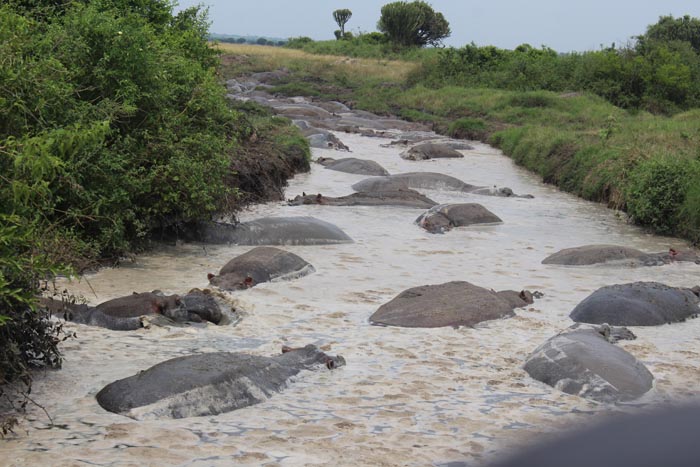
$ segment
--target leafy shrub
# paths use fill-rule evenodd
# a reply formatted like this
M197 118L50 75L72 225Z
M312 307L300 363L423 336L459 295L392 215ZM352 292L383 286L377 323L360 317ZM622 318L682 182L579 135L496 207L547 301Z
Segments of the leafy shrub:
M680 216L681 208L685 203L687 194L692 180L689 176L691 172L695 174L700 173L697 162L690 161L672 157L655 157L639 163L635 169L630 173L627 185L627 211L634 220L642 225L650 227L661 233L674 233L682 222Z

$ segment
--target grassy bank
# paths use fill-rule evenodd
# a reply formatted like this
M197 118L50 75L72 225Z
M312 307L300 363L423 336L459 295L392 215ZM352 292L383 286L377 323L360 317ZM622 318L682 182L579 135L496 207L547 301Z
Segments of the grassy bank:
M544 181L587 199L605 203L611 207L627 211L634 222L655 232L680 236L697 243L700 237L700 110L692 110L669 117L649 114L643 111L630 112L614 106L602 98L588 93L535 91L523 92L454 86L431 88L419 84L409 85L409 80L420 66L419 62L393 61L381 59L364 59L308 54L301 51L258 47L227 46L223 49L233 64L225 70L228 75L286 67L293 72L289 79L275 88L274 92L287 95L303 95L339 100L357 108L431 124L436 131L456 137L478 139L499 147L519 164L541 175Z

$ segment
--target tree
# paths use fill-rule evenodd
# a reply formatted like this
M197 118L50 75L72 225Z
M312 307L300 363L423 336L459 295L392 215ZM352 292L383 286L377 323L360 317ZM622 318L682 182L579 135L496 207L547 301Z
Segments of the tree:
M410 3L405 1L394 2L383 6L381 12L381 16L377 26L380 31L386 34L389 40L399 45L422 47L426 45L439 45L444 38L449 37L451 32L448 22L441 13L435 12L429 4L423 1L417 0Z
M347 9L338 9L333 12L333 16L340 29L339 34L336 31L336 38L341 39L345 37L345 25L349 20L351 18L352 14L351 10Z
M261 37L257 39L256 42L257 45L268 45L268 40L262 37Z
M700 54L700 20L686 15L681 18L675 18L671 15L667 16L662 16L657 23L649 26L645 34L637 37L639 51L645 51L651 42L668 42L677 41L689 43L696 53Z

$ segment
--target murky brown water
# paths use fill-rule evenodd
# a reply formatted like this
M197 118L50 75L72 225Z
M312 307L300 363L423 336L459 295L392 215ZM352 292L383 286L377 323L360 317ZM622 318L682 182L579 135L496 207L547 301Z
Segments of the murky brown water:
M541 439L544 435L584 424L619 411L637 411L648 405L677 401L697 395L700 378L700 319L656 328L633 328L639 339L619 344L643 361L656 377L656 388L641 401L617 407L602 405L561 393L528 377L521 367L527 355L549 337L571 324L568 314L577 303L600 286L650 279L676 286L700 285L700 267L692 264L673 264L654 268L611 266L572 268L540 265L542 258L562 248L594 243L618 243L654 252L684 245L683 241L649 235L625 223L616 213L544 186L497 151L481 144L460 160L409 162L398 158L399 149L379 147L388 140L339 134L356 157L376 159L391 172L440 171L474 184L509 186L517 193L532 193L536 199L510 199L431 191L425 193L438 202L479 202L505 220L502 225L456 229L444 235L430 235L412 224L421 210L387 207L288 206L279 202L257 206L241 215L242 220L275 215L311 215L339 225L357 242L350 245L287 248L315 265L317 273L295 281L263 284L231 297L247 314L237 327L178 328L117 332L71 324L79 338L64 344L65 369L37 377L33 395L52 415L57 427L49 428L47 419L36 407L14 437L0 442L0 465L24 466L145 465L227 466L232 465L430 465L458 461L478 465L498 454ZM305 372L287 390L258 405L219 416L140 422L102 410L93 397L104 385L175 356L214 351L244 351L264 355L277 354L282 344L303 345L311 343L330 347L330 353L343 355L349 364L336 372ZM530 288L546 295L514 318L486 323L474 329L408 329L369 326L370 313L408 287L463 279L495 290ZM250 247L183 246L163 248L118 269L106 269L69 286L95 303L137 291L159 290L176 293L207 285L206 275ZM311 173L295 177L286 193L290 197L303 192L337 196L351 193L350 185L365 177L326 170L315 164ZM344 153L316 150L315 156L345 157Z

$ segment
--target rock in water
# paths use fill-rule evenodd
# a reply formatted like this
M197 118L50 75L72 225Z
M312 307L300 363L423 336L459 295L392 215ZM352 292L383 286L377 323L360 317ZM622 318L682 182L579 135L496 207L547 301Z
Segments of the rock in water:
M296 196L293 200L289 200L288 204L297 206L302 205L316 204L338 206L397 206L422 209L426 209L436 205L437 203L418 192L410 189L401 189L393 191L359 192L341 197L325 197L320 194L314 195L306 195Z
M198 224L193 232L184 232L187 238L197 241L214 244L263 245L320 245L350 243L354 242L351 238L335 225L312 217L268 217L238 224L231 224L211 222Z
M342 158L344 159L326 160L318 160L320 164L324 165L326 169L348 173L361 175L380 176L385 176L389 175L388 171L375 161L353 158Z
M500 218L479 204L473 203L464 203L462 204L444 204L435 206L420 216L416 221L421 227L432 233L443 233L457 227L479 224L490 224L503 222Z
M406 290L389 302L383 305L370 317L370 321L375 324L405 327L416 327L429 328L451 326L473 326L483 321L491 320L514 316L513 309L532 303L532 295L525 291L519 293L511 291L496 292L465 282L456 281L443 284L420 286Z
M575 329L565 331L550 339L532 353L527 360L524 368L531 377L566 393L603 402L616 402L633 400L640 397L652 388L653 376L643 364L623 349L612 344L596 329Z
M330 357L311 344L300 349L294 349L274 357L267 357L238 353L219 352L175 358L158 364L133 376L112 383L104 387L96 396L98 403L106 410L137 419L177 418L213 415L238 409L262 402L285 387L289 379L301 371L325 366L331 369L344 365L345 361L342 356Z
M576 322L596 324L606 323L611 325L626 326L652 326L683 321L700 313L699 300L696 289L676 288L654 282L635 282L635 283L607 286L596 291L576 306L569 316Z
M210 275L209 279L211 284L226 290L243 290L254 286L260 283L279 280L289 280L307 275L315 272L314 267L297 255L274 247L257 247L231 260L222 268L217 276Z
M578 265L588 265L621 260L633 259L638 260L646 255L642 251L622 246L610 245L585 245L583 246L564 249L545 258L541 264Z
M460 153L447 144L431 143L424 143L413 147L401 153L400 155L403 159L416 161L440 158L460 158L465 157Z

